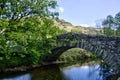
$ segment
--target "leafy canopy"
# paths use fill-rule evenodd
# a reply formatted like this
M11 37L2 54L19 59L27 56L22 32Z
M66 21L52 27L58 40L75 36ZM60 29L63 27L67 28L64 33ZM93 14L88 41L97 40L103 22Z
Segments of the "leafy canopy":
M58 3L54 0L0 0L0 18L2 19L6 19L11 20L18 21L22 18L28 16L26 17L37 15L41 17L54 17L55 15L58 16L58 13L56 12L51 12L50 9L55 9L57 4Z
M112 15L108 15L106 19L102 22L102 24L104 28L104 34L108 35L112 35L116 36L114 35L120 36L120 12L116 14L114 18Z
M0 2L0 66L8 67L11 66L16 66L24 64L24 65L31 64L35 64L39 63L41 58L40 58L42 54L46 54L50 53L50 48L54 46L55 46L55 41L56 35L60 34L62 31L55 25L53 20L52 19L58 16L58 13L49 11L52 7L54 10L57 5L57 2L54 0L0 0L1 4Z

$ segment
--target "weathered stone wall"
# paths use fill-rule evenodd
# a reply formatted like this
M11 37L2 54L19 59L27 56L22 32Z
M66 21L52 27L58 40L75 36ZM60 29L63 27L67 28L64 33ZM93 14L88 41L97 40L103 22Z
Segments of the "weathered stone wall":
M51 55L47 56L47 59L45 60L49 61L53 61L57 60L60 55L65 51L71 48L75 48L75 47L84 49L91 52L96 55L96 56L100 58L106 63L114 70L120 73L120 37L112 37L102 36L92 35L88 35L73 33L69 32L71 33L67 33L63 34L57 36L56 47L55 47L51 49L52 53Z

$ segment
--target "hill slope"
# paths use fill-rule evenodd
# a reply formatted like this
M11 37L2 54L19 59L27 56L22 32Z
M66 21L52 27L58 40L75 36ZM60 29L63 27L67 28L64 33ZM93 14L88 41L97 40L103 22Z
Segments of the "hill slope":
M55 22L59 27L59 28L64 30L68 32L75 32L87 34L92 34L97 35L95 34L100 34L100 31L103 29L92 27L79 26L75 26L71 24L71 23L64 20L58 20Z

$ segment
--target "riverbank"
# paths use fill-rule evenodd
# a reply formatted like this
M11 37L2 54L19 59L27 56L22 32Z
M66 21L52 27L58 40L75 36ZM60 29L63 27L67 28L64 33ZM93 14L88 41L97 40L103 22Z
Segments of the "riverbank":
M48 62L43 62L39 64L24 65L12 67L7 68L0 70L0 72L5 72L3 73L8 72L16 72L21 71L19 72L24 71L30 70L36 68L37 68L48 65L52 64L56 64L67 63L79 61L92 60L99 59L97 58L96 57L96 56L89 52L78 48L74 48L72 49L71 49L63 53L57 61L53 62L50 62L46 63Z
M0 73L13 72L22 72L30 70L41 67L54 64L59 64L66 63L68 62L62 61L57 62L59 61L55 62L57 61L53 62L47 62L49 63L45 62L47 63L37 64L33 64L28 66L24 65L17 67L8 68L1 70L0 69Z

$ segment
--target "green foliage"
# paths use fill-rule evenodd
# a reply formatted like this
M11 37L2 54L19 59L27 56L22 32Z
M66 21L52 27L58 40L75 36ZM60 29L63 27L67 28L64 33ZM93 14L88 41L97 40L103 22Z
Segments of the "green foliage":
M39 63L41 59L40 58L42 54L47 54L51 53L50 48L54 46L55 46L55 42L56 36L57 35L62 32L58 27L54 25L54 21L50 18L52 18L56 17L56 11L55 13L50 11L50 9L52 9L56 7L56 1L54 0L0 0L0 65L4 67L8 67L22 65L34 64L38 64Z
M120 36L120 12L116 14L115 17L114 17L110 15L108 15L106 19L102 22L102 24L104 28L104 34L106 35L119 36Z
M18 21L24 17L29 16L37 15L41 17L47 16L45 17L55 17L54 15L58 16L58 13L56 12L51 12L50 9L54 9L56 8L57 2L54 0L0 0L0 18L5 19L11 20Z
M73 57L69 56L67 56L66 59L68 61L73 61Z
M54 25L54 23L51 19L45 18L44 17L44 21L40 21L38 16L33 16L35 17L30 17L26 18L22 21L18 23L12 23L12 25L8 26L1 26L1 30L4 29L4 33L3 31L0 35L1 39L0 37L0 55L3 55L3 57L0 57L0 60L3 60L4 57L4 60L9 60L14 57L18 57L22 58L29 57L30 62L35 64L39 62L41 54L46 54L50 53L50 51L49 49L54 46L55 46L55 41L56 35L57 35L61 32L58 27ZM15 63L14 60L13 63Z
M114 35L114 28L113 30L114 22L114 18L110 15L108 15L106 19L107 20L104 20L102 24L104 27L104 34L109 35Z
M65 52L59 57L58 61L63 61L70 62L75 61L79 61L90 60L88 59L94 60L98 59L95 55L90 52L84 50L79 48L73 48Z
M116 14L115 17L115 21L116 31L116 35L120 36L120 12Z

